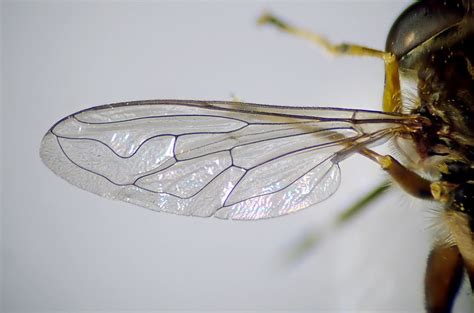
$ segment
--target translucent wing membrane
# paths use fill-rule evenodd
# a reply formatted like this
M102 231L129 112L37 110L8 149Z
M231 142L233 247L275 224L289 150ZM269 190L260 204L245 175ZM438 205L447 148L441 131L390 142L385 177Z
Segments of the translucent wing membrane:
M406 131L410 117L371 111L323 108L298 108L227 102L159 100L122 103L96 107L73 114L54 125L43 138L40 154L45 164L57 174L76 186L108 198L126 201L158 211L187 215L249 220L279 216L303 209L328 198L338 188L340 177L338 162L364 146L377 144L397 133Z

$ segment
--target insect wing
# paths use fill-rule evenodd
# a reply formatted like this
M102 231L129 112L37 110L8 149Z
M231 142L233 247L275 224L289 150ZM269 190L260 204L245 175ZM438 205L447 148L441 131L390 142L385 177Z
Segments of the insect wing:
M303 209L326 199L337 190L340 180L339 160L354 152L361 146L378 143L390 137L407 117L399 115L368 111L321 108L298 108L227 102L160 100L123 103L101 106L78 112L56 123L43 138L40 154L45 164L57 174L76 186L108 198L121 200L159 211L186 215L248 220L279 216Z

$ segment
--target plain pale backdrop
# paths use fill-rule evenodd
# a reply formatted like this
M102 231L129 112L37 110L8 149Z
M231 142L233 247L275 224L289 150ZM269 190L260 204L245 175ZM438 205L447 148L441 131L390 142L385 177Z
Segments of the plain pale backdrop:
M433 213L396 192L385 196L345 227L329 234L317 248L295 262L286 262L292 248L312 232L327 227L337 214L385 178L376 165L358 156L342 163L343 184L335 196L324 203L290 216L257 222L232 222L215 219L188 218L154 212L128 204L104 199L76 188L56 176L43 165L38 154L41 138L48 128L60 118L90 106L130 100L167 98L229 100L233 94L248 102L288 105L311 105L379 109L383 84L383 66L380 60L330 57L303 41L278 32L269 27L257 27L255 22L261 11L271 10L289 21L324 34L334 41L348 41L382 49L390 25L406 5L407 1L267 2L49 2L2 2L2 172L1 176L2 240L1 292L4 312L46 311L188 310L326 310L341 312L366 310L402 312L423 312L423 269L430 246L430 227L434 222ZM455 312L471 311L469 290L461 291Z

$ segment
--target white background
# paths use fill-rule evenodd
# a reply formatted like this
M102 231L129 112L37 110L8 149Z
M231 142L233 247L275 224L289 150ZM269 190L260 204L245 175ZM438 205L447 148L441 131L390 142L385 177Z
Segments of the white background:
M308 234L328 226L333 218L356 199L384 179L376 165L356 156L342 164L343 185L335 196L322 204L291 216L256 222L231 222L214 219L189 218L152 212L132 205L103 199L74 187L57 177L42 164L38 154L41 138L48 128L60 118L90 106L130 100L166 98L230 100L232 93L249 102L289 105L312 105L380 109L383 83L383 66L381 60L329 57L309 44L267 27L257 27L255 22L261 11L271 10L289 21L324 34L334 41L347 41L382 49L391 24L405 6L407 2L211 2L8 2L2 3L2 215L2 265L1 290L4 311L74 310L225 310L328 310L341 312L366 310L423 312L423 270L430 246L430 227L434 222L433 213L397 193L386 196L345 227L332 231L314 250L295 262L286 262L293 248ZM469 312L469 290L463 289L457 304L457 312Z

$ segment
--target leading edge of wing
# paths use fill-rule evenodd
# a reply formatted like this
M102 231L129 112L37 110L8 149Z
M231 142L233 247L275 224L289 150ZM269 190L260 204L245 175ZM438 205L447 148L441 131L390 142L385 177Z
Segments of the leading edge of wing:
M98 111L129 106L175 106L196 108L206 110L211 110L244 113L273 117L287 118L299 120L334 121L346 122L354 124L369 123L397 123L401 124L418 118L418 116L372 110L329 107L297 106L286 106L263 104L241 102L229 101L207 100L187 100L165 99L157 100L141 100L121 102L90 107L76 112L65 117L56 122L49 130L53 130L56 126L68 118L75 117L85 112Z

